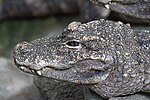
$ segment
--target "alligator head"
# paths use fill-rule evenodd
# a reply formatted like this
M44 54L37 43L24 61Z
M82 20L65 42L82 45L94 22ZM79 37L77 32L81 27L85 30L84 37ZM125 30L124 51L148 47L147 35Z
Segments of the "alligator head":
M73 22L70 24L68 26L63 32L60 36L48 38L47 37L34 40L35 41L18 43L15 48L13 54L14 61L18 68L25 72L42 76L55 79L72 82L76 83L87 84L95 84L106 79L110 74L111 70L113 70L116 59L116 55L115 46L117 44L121 44L121 39L118 34L119 34L130 33L131 29L130 29L129 25L125 25L119 22L117 23L110 21L100 20L96 20L98 21L92 21L88 23L84 24L82 24L78 22ZM117 33L117 34L113 34L113 33ZM128 36L127 34L125 35Z

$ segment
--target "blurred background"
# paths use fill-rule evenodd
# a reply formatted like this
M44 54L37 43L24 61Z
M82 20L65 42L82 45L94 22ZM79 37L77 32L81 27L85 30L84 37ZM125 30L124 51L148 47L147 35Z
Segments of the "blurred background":
M53 36L59 35L67 25L73 21L77 21L86 22L93 20L102 18L105 19L116 20L114 21L120 20L124 22L125 23L131 22L130 17L129 19L124 15L113 12L110 11L102 7L98 7L93 4L88 0L0 0L0 100L43 100L41 99L40 98L40 94L36 87L34 86L33 81L33 76L31 75L26 74L20 71L14 66L12 58L12 52L15 45L20 42L25 41L31 41L37 38ZM143 24L143 23L147 25L147 21L141 22L131 20L136 25L140 23Z

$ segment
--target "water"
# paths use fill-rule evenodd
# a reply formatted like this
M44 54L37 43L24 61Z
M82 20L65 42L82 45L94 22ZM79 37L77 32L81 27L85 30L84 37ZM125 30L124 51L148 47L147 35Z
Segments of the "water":
M60 32L64 30L63 29L72 21L77 19L76 18L68 17L50 17L42 19L19 20L12 20L4 21L0 22L0 56L6 57L10 58L12 55L12 51L15 45L20 42L25 41L29 41L33 40L37 38L43 37L49 34L49 35L49 36L53 36L62 33ZM52 33L50 34L48 33Z

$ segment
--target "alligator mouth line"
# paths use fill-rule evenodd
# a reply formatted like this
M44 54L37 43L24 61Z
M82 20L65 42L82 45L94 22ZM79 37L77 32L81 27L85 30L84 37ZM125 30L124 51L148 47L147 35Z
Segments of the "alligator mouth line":
M127 3L127 2L115 1L111 0L113 1L109 1L106 3L102 3L105 4L109 4L107 5L114 3L118 3L124 5L122 4L126 5L129 5L137 3L139 1L131 2Z
M22 65L17 63L15 58L13 57L14 62L17 67L24 72L31 74L40 75L41 76L42 75L42 71L46 70L50 70L51 69L57 71L62 71L67 70L71 68L71 66L66 68L59 68L52 66L45 66L39 69L35 69L28 67L30 66Z
M22 65L18 66L18 68L24 72L31 74L40 75L41 76L42 75L42 71L46 68L37 69L39 70L32 69Z
M20 70L21 70L27 73L31 74L40 75L41 76L42 75L42 71L46 70L50 70L51 69L57 71L62 71L70 69L71 67L63 69L56 68L51 66L45 66L39 69L37 69L29 68L28 66L16 64Z
M110 1L106 3L103 3L99 4L105 7L105 8L110 9L110 7L109 6L114 3L117 3L123 5L131 5L137 3L138 1L137 2L129 3L123 3L119 1Z

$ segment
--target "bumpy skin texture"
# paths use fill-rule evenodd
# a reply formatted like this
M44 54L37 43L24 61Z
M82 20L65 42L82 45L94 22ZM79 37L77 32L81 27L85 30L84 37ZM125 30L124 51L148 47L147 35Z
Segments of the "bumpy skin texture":
M91 89L103 97L108 98L114 96L126 95L135 93L140 91L149 92L150 90L150 32L146 31L138 32L131 29L129 24L123 24L120 22L116 22L101 20L93 21L84 24L79 23L81 22L73 22L70 24L68 26L61 35L57 37L47 38L41 38L33 41L29 43L27 42L23 42L16 45L13 55L15 64L22 70L26 72L46 77L81 84L89 84Z
M125 14L138 18L146 19L150 19L150 1L148 0L90 0L94 3L100 5L102 5L107 8L116 12L122 13Z

